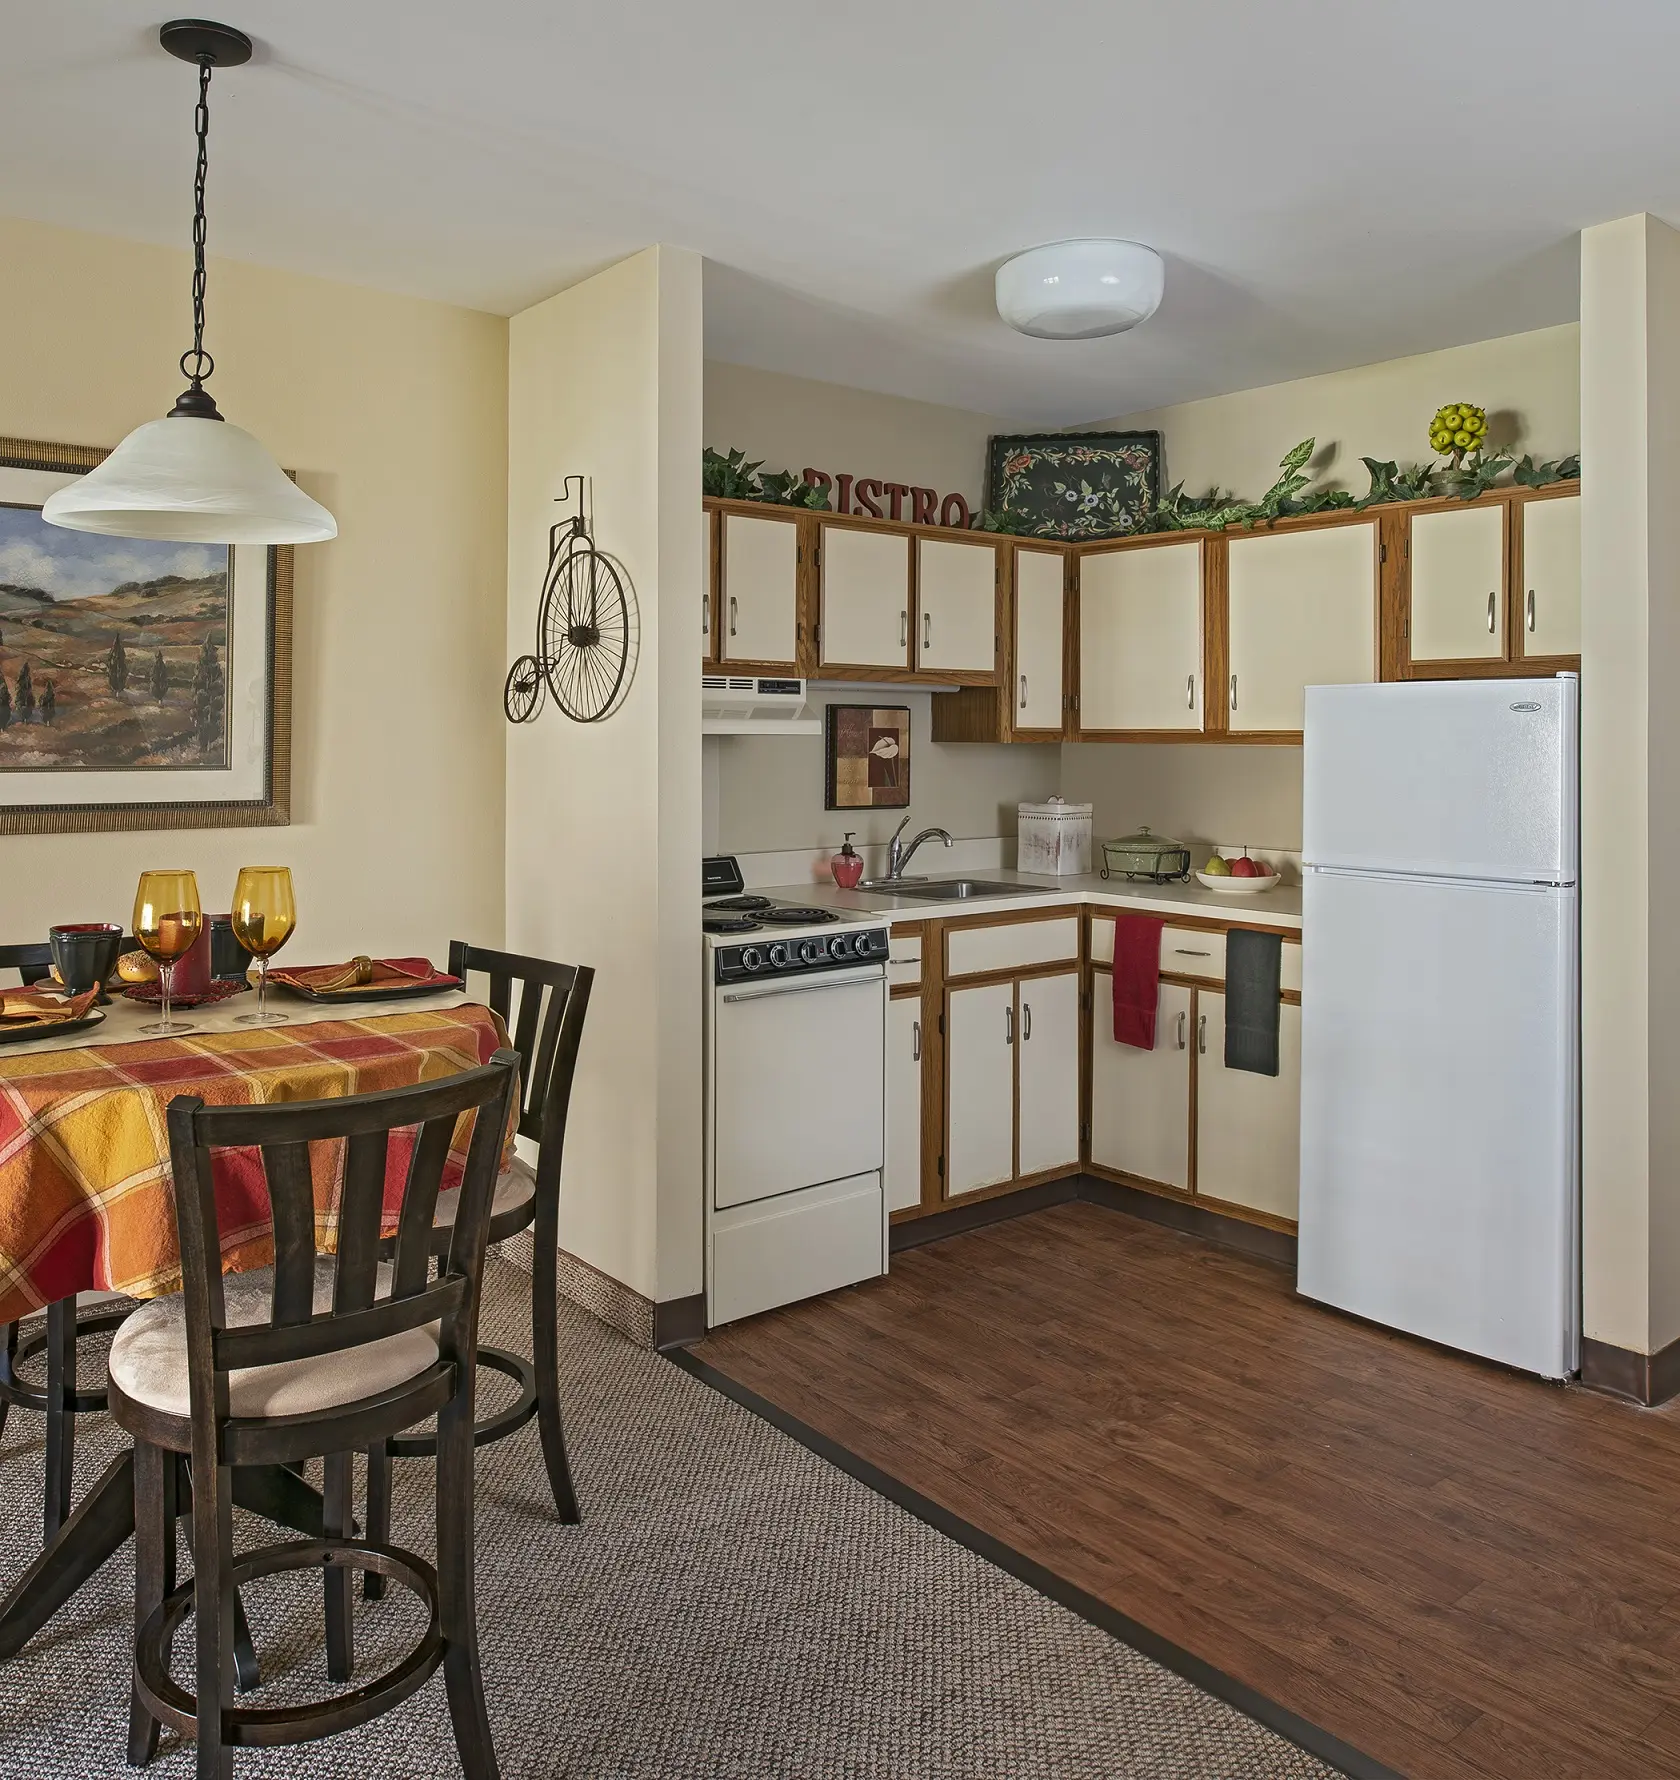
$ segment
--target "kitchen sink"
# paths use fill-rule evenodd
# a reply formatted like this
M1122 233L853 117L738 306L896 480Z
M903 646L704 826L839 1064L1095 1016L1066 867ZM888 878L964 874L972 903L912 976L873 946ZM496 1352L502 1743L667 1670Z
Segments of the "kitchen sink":
M1045 888L974 878L954 878L942 879L909 878L901 880L869 880L857 886L861 890L939 901L1055 893Z

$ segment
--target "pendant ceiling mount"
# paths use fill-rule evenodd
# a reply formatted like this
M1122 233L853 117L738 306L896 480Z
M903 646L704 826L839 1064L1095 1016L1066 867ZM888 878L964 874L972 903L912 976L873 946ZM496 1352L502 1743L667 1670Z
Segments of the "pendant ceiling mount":
M324 541L338 534L333 515L298 489L254 436L224 421L206 385L216 366L205 344L209 93L213 71L250 62L254 44L247 34L213 21L185 19L168 22L158 31L162 49L199 70L194 130L197 151L193 191L192 343L179 361L188 385L164 419L147 422L126 437L94 471L50 495L41 511L46 522L84 532L194 543L277 545Z

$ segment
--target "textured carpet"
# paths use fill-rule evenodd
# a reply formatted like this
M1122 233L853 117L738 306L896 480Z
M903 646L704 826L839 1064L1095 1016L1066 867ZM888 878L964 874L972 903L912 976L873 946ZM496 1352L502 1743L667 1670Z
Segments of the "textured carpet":
M554 1522L534 1428L478 1453L478 1601L489 1708L504 1775L627 1780L1108 1780L1116 1775L1194 1780L1317 1780L1332 1770L974 1556L680 1370L562 1303L563 1388L585 1526L565 1529ZM132 1573L126 1548L0 1675L0 1776L114 1777L131 1773L124 1763ZM242 1776L427 1777L459 1773L440 1675L404 1707L358 1732L326 1743L236 1757ZM246 1593L268 1699L324 1693L318 1577L294 1575ZM0 1449L0 1575L15 1576L38 1540L43 1445L39 1418L13 1410ZM357 1610L359 1681L417 1634L419 1609L399 1591ZM484 1338L529 1352L523 1275L492 1261ZM397 1465L396 1542L432 1552L430 1467L415 1460ZM105 1418L82 1418L77 1481L95 1478L117 1437ZM167 1735L154 1774L190 1775L193 1753ZM240 1515L240 1543L262 1543L274 1530ZM189 1639L177 1639L177 1676Z

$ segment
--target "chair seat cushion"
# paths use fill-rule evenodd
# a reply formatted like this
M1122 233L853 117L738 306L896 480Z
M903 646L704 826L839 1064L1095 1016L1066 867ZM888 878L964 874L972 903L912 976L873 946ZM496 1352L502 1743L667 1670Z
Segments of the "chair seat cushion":
M258 1418L317 1413L388 1391L423 1372L438 1360L439 1326L434 1323L326 1355L229 1372L229 1410L235 1418ZM187 1418L190 1414L184 1298L177 1294L143 1304L113 1336L108 1362L109 1376L127 1398L168 1415ZM266 1323L271 1315L273 1268L226 1275L222 1285L229 1328ZM317 1257L314 1306L317 1315L331 1309L336 1265L331 1257ZM382 1267L380 1284L383 1291L389 1271Z
M534 1174L524 1161L516 1156L497 1179L493 1199L491 1217L493 1223L507 1216L524 1211L535 1202L536 1186ZM459 1204L460 1192L458 1188L439 1193L436 1204L434 1228L453 1227Z

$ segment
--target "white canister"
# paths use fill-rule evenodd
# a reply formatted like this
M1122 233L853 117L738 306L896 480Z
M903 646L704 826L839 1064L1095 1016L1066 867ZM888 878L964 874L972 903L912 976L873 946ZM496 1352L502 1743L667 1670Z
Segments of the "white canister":
M1093 805L1086 803L1075 804L1056 798L1044 803L1022 803L1018 805L1018 871L1049 875L1078 875L1092 871L1092 831Z

